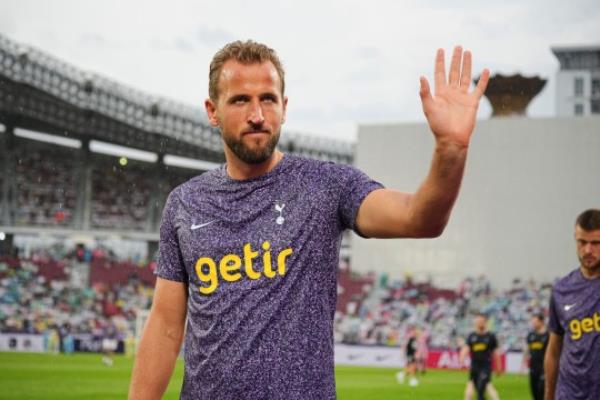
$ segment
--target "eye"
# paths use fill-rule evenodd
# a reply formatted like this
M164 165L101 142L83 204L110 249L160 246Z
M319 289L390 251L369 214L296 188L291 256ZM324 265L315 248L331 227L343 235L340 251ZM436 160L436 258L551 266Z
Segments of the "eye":
M234 105L242 105L246 104L249 100L248 96L241 95L237 95L228 100L228 103Z
M261 97L261 101L265 103L277 103L277 99L274 95L268 94Z

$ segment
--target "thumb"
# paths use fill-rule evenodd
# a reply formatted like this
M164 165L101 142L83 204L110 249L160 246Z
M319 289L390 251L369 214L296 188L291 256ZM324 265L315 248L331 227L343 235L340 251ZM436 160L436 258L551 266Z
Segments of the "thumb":
M420 78L420 91L419 93L422 101L424 102L432 98L429 84L426 78L422 76Z
M427 116L429 111L431 108L433 102L433 98L431 92L429 83L425 77L421 76L420 79L420 89L419 93L422 103L422 107L425 114Z

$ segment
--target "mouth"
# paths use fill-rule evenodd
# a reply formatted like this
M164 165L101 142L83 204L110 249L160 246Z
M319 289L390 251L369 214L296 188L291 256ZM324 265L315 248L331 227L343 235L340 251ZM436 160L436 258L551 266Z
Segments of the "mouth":
M599 263L599 259L595 257L583 257L582 260L583 265L586 266L591 266Z
M265 129L255 129L251 130L247 130L243 132L242 131L242 136L246 136L263 135L270 135L270 131Z

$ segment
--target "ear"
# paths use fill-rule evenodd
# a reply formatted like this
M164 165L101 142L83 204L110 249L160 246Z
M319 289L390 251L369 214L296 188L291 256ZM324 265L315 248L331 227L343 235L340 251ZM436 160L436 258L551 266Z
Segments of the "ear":
M286 114L287 110L288 98L287 96L284 96L283 101L283 110L282 119L281 123L284 124L286 120Z
M210 124L214 127L218 127L219 123L217 116L216 104L209 98L207 98L204 103L208 118Z

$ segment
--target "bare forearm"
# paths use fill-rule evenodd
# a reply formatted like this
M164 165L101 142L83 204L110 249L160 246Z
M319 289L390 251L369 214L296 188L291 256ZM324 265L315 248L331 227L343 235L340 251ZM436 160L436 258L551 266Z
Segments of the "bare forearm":
M465 363L466 358L469 352L469 348L467 347L463 347L460 352L459 355L459 363L461 369Z
M437 141L429 172L425 180L418 190L412 196L410 202L410 221L414 224L419 236L439 236L444 229L450 217L450 213L458 195L464 172L468 147L452 143Z
M500 353L496 352L494 352L494 360L496 372L499 374L503 372L501 356Z
M559 357L555 355L547 354L544 361L545 390L545 400L555 400L555 394L556 386L558 378L559 364Z
M165 391L169 383L181 345L183 334L183 327L171 327L157 319L148 318L148 325L143 334L136 357L129 394L129 400L148 399L160 399Z

